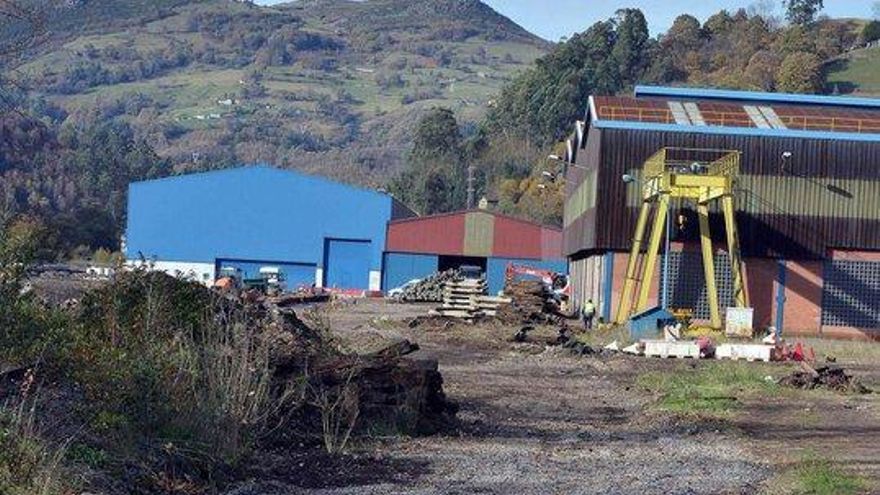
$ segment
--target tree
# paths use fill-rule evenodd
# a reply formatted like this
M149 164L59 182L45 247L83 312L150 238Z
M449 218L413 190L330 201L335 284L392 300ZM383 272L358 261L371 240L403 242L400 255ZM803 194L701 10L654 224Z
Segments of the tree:
M687 80L691 72L699 71L701 67L699 53L703 44L703 32L699 20L690 15L680 15L674 22L672 26L661 39L660 44L664 56L661 63L668 65L672 77L679 80Z
M774 49L783 56L798 52L814 52L816 44L816 37L813 29L809 30L801 26L797 25L785 30L777 37Z
M776 80L777 90L784 92L799 93L815 93L820 92L824 85L821 61L815 54L807 52L797 52L789 55L784 59L778 70Z
M873 5L872 12L873 10L873 16L875 20L880 20L880 1L875 1Z
M756 53L751 58L745 72L745 82L751 89L769 92L775 91L776 81L776 74L780 65L780 57L775 53L769 50L765 50Z
M455 115L452 110L445 108L435 108L421 119L416 130L412 156L420 159L427 158L445 158L449 157L460 158L462 137Z
M873 20L867 24L866 24L862 32L862 38L865 43L871 43L875 41L880 40L880 20Z
M624 82L631 83L636 81L645 63L643 55L649 39L647 22L642 12L637 9L622 9L617 11L616 23L617 27L616 31L617 37L612 52L612 56L618 65L619 72Z
M824 0L783 0L783 5L786 10L786 19L793 24L803 26L808 25L814 22L819 11L824 8Z
M734 23L733 19L727 10L722 10L707 19L703 26L703 29L710 37L715 36L729 32Z
M391 182L390 190L398 199L422 214L434 214L462 209L465 205L466 189L466 169L463 140L458 123L453 112L445 108L435 108L421 118L415 132L413 147L409 155L409 168Z
M645 20L639 11L633 11L628 14L621 12L617 19L596 23L587 30L558 45L551 53L537 60L534 67L526 71L505 86L495 105L490 109L485 125L492 136L513 135L537 145L547 145L557 141L570 130L572 121L582 116L585 102L590 94L616 94L624 83L632 83L643 75L644 55L647 36L646 27L640 32L638 19ZM627 70L631 79L625 80L620 68Z

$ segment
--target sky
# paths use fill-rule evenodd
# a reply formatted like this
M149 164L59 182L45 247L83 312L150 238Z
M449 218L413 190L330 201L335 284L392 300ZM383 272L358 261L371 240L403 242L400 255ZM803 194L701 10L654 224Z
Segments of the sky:
M648 20L652 35L665 31L679 14L688 13L703 20L722 9L734 10L761 3L777 9L781 15L781 0L632 0L628 2L603 0L483 0L496 10L510 18L530 31L548 40L557 41L562 37L586 30L593 23L610 18L619 8L634 7L642 9ZM832 17L871 17L873 0L826 0L824 13ZM257 3L267 4L280 3L279 0L257 0Z

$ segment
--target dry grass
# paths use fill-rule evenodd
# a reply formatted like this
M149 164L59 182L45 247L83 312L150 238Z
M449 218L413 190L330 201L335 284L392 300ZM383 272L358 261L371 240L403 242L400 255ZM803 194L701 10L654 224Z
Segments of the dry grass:
M0 495L59 495L65 493L71 488L68 484L62 464L69 441L56 446L44 438L39 429L36 417L36 412L39 406L35 370L29 370L20 390L20 394L0 407Z
M866 366L877 365L880 361L880 343L876 342L852 341L832 340L815 338L797 339L803 342L806 346L813 347L816 353L817 358L823 359L827 356L833 356L841 364L849 365Z

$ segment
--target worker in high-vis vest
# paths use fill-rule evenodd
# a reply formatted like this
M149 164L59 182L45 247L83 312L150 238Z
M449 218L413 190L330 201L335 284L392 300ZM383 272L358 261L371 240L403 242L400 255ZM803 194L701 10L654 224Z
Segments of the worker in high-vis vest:
M593 326L593 320L595 316L596 312L596 307L592 300L593 299L587 299L582 308L582 316L585 329L592 330Z

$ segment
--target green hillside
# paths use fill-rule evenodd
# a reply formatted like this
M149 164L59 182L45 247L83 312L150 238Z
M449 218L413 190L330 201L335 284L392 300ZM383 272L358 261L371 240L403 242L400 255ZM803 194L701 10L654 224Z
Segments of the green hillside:
M829 68L828 78L829 84L836 85L839 91L864 96L875 96L880 95L880 47L855 50L845 57L831 64Z
M399 168L413 127L426 108L441 106L453 108L464 122L477 122L484 116L488 103L504 84L549 49L549 45L476 0L373 0L367 3L342 0L307 0L267 8L230 0L139 2L131 0L100 1L92 0L54 11L49 19L50 41L15 64L17 79L68 113L67 123L81 125L108 119L124 120L162 156L170 159L178 171L262 161L368 184L384 184Z

